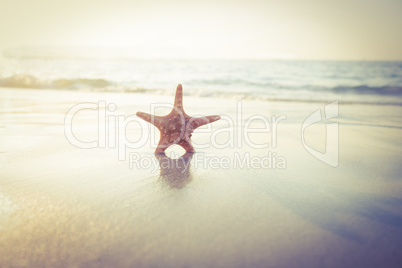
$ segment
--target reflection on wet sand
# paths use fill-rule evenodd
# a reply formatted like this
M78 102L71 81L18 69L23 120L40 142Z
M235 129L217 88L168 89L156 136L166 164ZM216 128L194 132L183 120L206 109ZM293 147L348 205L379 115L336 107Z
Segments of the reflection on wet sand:
M192 179L192 174L190 170L191 164L191 160L193 156L193 153L187 153L177 159L173 159L167 156L164 152L163 154L155 154L156 157L159 162L160 168L160 178L165 182L172 188L176 188L180 189L187 185Z

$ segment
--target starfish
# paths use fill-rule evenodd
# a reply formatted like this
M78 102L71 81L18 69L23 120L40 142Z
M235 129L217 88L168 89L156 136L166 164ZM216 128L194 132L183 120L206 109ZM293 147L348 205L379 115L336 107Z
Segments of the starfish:
M154 154L162 154L170 146L174 144L178 144L186 150L186 153L194 153L195 150L191 143L192 132L197 128L206 124L219 120L221 117L217 115L201 117L192 117L186 114L183 108L182 93L183 92L181 83L177 87L175 97L173 110L168 115L164 116L157 116L141 112L137 112L136 115L142 119L152 124L160 130L160 140Z

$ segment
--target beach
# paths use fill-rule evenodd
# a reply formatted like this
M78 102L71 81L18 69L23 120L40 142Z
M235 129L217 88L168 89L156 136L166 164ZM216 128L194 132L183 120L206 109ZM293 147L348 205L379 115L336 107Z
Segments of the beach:
M311 125L302 132L303 124L309 116L330 103L321 101L262 101L251 99L184 96L184 110L190 115L221 115L222 119L203 129L195 130L192 139L197 153L187 158L155 156L151 136L157 142L159 135L154 127L135 118L136 111L153 112L164 116L170 110L166 107L150 111L150 104L173 104L174 89L168 94L69 91L65 90L4 88L0 89L0 266L9 267L246 267L399 267L402 262L402 168L400 164L402 147L402 105L339 103L339 116ZM331 166L310 154L305 146L325 154L325 139L328 123L337 123L338 129L337 164ZM72 108L81 103L82 109L72 115ZM166 153L182 153L179 148L170 148ZM261 132L250 131L248 137L244 129L257 129ZM247 120L256 115L261 116L252 122ZM162 168L163 161L174 166Z

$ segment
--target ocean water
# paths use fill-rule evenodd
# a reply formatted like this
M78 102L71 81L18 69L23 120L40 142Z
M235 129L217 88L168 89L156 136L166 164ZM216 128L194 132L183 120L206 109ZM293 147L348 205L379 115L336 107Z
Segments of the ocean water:
M156 94L172 94L178 82L183 84L185 95L239 99L306 101L330 101L337 100L347 103L363 103L397 105L402 105L402 62L334 61L248 60L146 60L124 59L93 59L60 57L52 58L30 57L10 57L0 59L0 87L13 87L70 90L103 91L130 92Z

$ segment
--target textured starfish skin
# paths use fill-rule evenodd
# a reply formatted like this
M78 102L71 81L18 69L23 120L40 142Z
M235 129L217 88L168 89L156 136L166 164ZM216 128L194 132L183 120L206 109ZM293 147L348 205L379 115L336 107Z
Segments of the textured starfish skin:
M192 132L197 128L206 124L219 120L221 117L218 115L202 117L192 117L186 114L183 108L182 93L183 92L181 83L177 87L175 97L174 106L171 112L165 116L157 116L141 112L137 112L136 115L142 119L152 124L160 130L160 140L154 154L162 154L170 145L177 144L183 147L187 153L194 153L195 151L191 143Z

